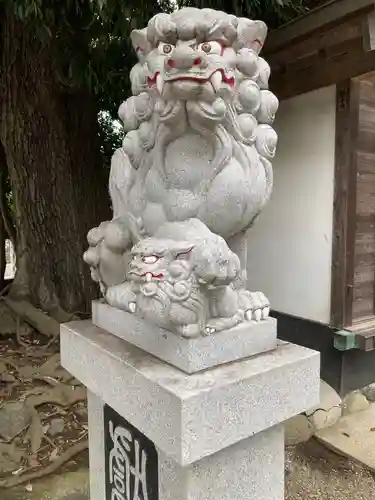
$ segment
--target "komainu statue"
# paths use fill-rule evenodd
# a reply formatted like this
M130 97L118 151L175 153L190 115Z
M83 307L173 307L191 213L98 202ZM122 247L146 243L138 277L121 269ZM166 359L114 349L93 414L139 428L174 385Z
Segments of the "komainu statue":
M248 321L262 321L269 316L270 304L262 293L247 291L246 259L248 231L269 199L272 191L272 162L278 138L272 127L279 101L268 89L270 66L259 55L266 38L267 28L263 22L250 20L209 9L184 8L171 14L157 14L144 30L134 30L131 36L138 60L130 75L133 95L119 107L119 116L127 132L121 148L113 154L109 183L109 187L113 208L113 220L104 222L88 234L89 247L84 257L108 304L141 316L146 320L185 336L209 335Z

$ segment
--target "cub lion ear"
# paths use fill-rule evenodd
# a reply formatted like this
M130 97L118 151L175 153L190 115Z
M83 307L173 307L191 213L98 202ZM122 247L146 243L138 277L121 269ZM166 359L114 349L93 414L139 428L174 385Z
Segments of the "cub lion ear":
M255 21L244 18L240 18L238 23L237 32L237 39L236 46L237 50L244 48L252 49L255 53L259 54L265 42L267 35L268 29L266 24L262 21Z
M141 30L134 30L132 31L130 36L132 43L134 49L137 53L140 52L146 55L149 51L150 50L150 46L147 37L147 28L145 28Z

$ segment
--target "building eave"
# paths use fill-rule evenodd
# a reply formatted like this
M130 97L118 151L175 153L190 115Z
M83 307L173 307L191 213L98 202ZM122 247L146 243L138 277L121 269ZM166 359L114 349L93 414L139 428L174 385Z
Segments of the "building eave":
M282 26L269 34L265 49L268 52L274 52L296 39L321 28L329 24L356 13L362 10L369 12L375 9L375 0L333 0L322 6L312 10Z

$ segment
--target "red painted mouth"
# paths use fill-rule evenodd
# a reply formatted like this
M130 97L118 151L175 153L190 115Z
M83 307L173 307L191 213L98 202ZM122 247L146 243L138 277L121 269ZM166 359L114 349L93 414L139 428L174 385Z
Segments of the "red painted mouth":
M160 73L158 72L155 73L153 78L149 77L148 78L148 87L151 88L156 85L157 78Z
M164 277L164 275L162 273L158 274L153 273L149 272L145 273L144 273L140 276L145 277L148 275L151 275L153 278L160 279Z
M156 279L160 279L164 278L164 275L162 273L158 274L156 274L151 272L147 272L140 274L133 272L130 271L129 274L132 274L139 277L146 277L147 275L151 275L153 279L154 278Z
M197 77L192 75L176 76L176 78L166 80L165 83L170 83L180 81L193 81L199 83L206 84L204 83L210 82L212 77L215 73L220 72L222 76L222 81L226 84L233 88L235 85L235 77L228 77L223 69L218 69L209 76L211 77L205 78ZM148 87L151 88L156 85L158 76L160 75L160 72L156 72L153 77L148 77Z
M227 84L232 87L234 87L235 83L235 79L232 75L232 77L228 77L223 69L221 69L217 71L219 71L221 72L223 80L223 82Z

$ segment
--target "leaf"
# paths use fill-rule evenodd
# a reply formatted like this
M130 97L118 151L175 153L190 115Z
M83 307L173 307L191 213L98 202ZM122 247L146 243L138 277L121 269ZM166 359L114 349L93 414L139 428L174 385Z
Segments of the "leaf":
M32 484L29 484L25 486L25 490L28 492L32 492L33 491L33 487Z
M0 361L0 374L2 374L6 372L7 370L7 365L2 361Z
M50 462L52 462L56 460L59 456L59 452L57 448L55 448L51 453L49 459Z

